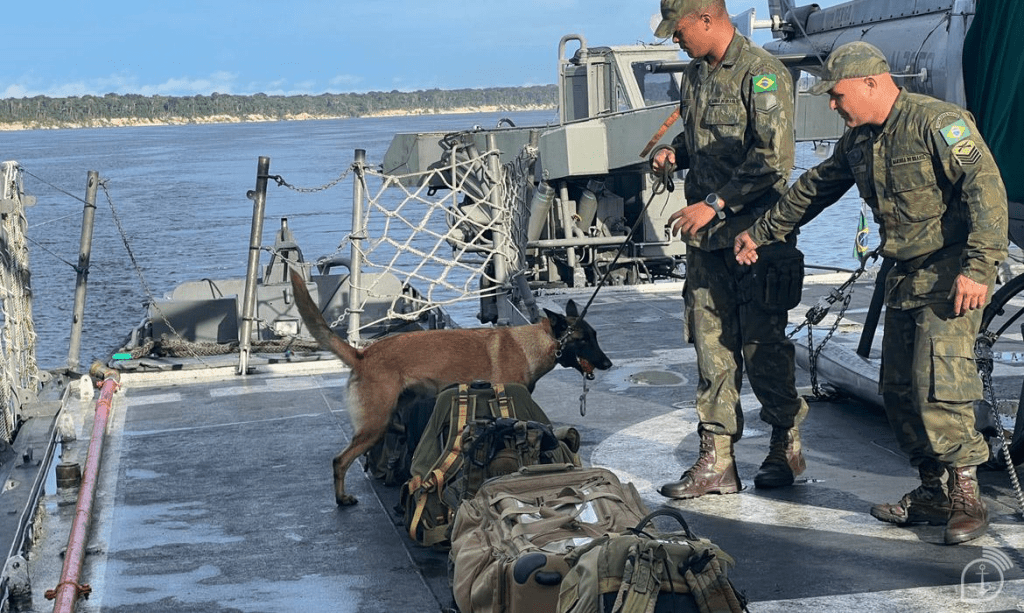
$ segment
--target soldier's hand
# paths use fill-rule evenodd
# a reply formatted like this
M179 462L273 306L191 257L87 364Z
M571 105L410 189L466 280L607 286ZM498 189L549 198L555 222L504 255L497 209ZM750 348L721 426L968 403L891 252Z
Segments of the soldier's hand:
M735 238L734 245L734 252L737 262L743 265L753 265L757 260L757 245L750 236L748 232L744 231Z
M709 222L717 216L715 210L700 201L689 205L677 211L670 216L668 222L672 227L672 236L678 236L682 234L693 235L708 224Z
M666 166L667 165L675 166L675 155L671 148L664 148L657 152L651 162L652 168L656 173L661 173Z
M961 274L957 276L953 289L954 313L961 316L971 310L983 308L986 302L988 291L988 287L984 284L976 282Z

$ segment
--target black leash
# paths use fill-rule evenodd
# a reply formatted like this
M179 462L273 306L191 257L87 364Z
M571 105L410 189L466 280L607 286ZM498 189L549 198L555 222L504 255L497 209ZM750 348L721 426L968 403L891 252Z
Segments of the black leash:
M670 145L663 145L656 148L650 155L650 172L654 178L651 196L643 206L627 236L626 240L620 245L615 256L579 315L575 321L582 321L586 315L597 294L604 285L613 270L615 265L636 232L643 219L644 215L656 196L666 192L671 193L675 188L672 176L676 169L675 164L665 164L660 172L655 171L653 167L653 160L660 151L667 148L671 149ZM586 396L589 390L586 376L583 376L583 391L579 398L581 416L586 416ZM564 334L558 340L558 353L564 347L575 326L575 322L568 326Z
M597 294L607 281L615 265L636 232L644 218L644 214L656 196L665 193L672 193L675 188L672 176L676 169L675 164L665 164L660 172L653 170L653 161L659 152L665 149L671 149L671 145L663 145L656 148L650 155L650 174L655 178L651 196L643 206L627 236L626 240L620 245L612 262L608 265L605 273L600 280L591 296L580 313L578 320L582 320L593 302ZM571 331L571 325L566 334L565 339Z

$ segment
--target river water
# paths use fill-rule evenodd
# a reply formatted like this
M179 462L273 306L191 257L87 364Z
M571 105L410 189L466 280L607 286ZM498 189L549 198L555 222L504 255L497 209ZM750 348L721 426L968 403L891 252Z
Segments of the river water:
M148 296L163 297L181 282L205 278L220 279L245 276L253 204L245 194L254 187L258 156L271 158L271 171L296 186L318 187L338 178L351 164L355 149L365 149L368 162L379 164L395 132L456 131L478 126L490 127L507 117L520 126L556 123L555 111L516 112L256 123L0 132L0 160L19 162L24 170L25 190L38 201L27 211L38 358L41 368L57 368L66 365L87 172L95 169L106 186L98 194L81 359L81 364L108 357L143 318ZM300 193L270 185L263 244L272 244L281 217L286 217L307 261L334 252L351 227L351 180L317 193ZM850 194L802 231L800 243L809 264L849 268L857 266L851 252L861 203ZM797 172L819 161L809 145L798 145ZM459 319L462 326L476 323Z

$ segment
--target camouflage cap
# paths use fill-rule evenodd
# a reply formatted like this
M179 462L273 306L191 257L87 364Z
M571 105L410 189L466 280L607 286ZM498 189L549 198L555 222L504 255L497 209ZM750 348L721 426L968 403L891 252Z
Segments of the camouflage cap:
M655 32L656 38L666 38L672 35L675 30L676 25L681 18L696 12L711 4L714 0L661 0L661 12L662 20Z
M890 68L883 53L875 46L862 41L854 41L835 48L830 54L825 62L824 73L821 81L810 88L810 94L817 95L826 93L834 87L839 80L872 76L890 72Z

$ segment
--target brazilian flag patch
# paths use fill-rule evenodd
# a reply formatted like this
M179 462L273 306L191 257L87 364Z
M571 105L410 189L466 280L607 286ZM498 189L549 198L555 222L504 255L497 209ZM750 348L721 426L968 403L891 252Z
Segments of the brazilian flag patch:
M771 72L753 77L754 92L757 93L768 92L777 90L777 76Z
M971 135L971 131L962 118L955 122L944 127L940 131L948 146L953 145Z

